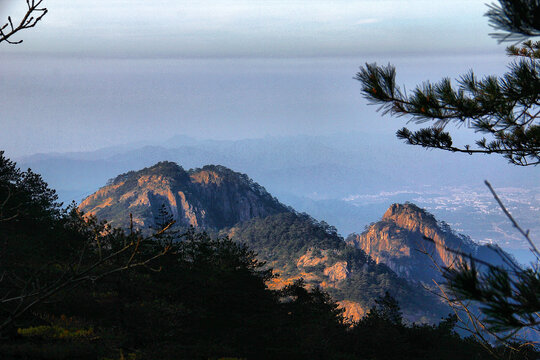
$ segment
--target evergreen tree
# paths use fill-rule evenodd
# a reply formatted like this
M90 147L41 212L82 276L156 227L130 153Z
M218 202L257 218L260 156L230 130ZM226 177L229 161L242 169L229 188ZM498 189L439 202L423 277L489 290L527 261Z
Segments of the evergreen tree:
M536 36L540 36L540 1L536 0L499 0L499 4L493 3L489 5L489 10L486 14L489 18L490 25L496 30L503 31L500 33L491 34L495 37L501 42L506 41L516 41L523 40L529 37Z
M540 164L540 43L526 39L540 35L540 0L500 0L498 4L491 4L487 15L493 28L503 32L492 34L501 41L514 40L525 40L519 45L508 46L507 54L515 59L509 66L509 71L501 77L489 76L479 80L472 71L457 80L458 86L454 87L448 77L436 83L425 82L408 94L396 84L396 69L391 65L366 64L355 77L361 82L363 96L374 104L378 104L384 113L399 116L407 116L418 124L430 123L428 127L415 131L404 128L397 131L397 137L409 144L455 152L494 154L502 155L512 164L523 166ZM486 322L494 336L504 339L523 328L540 333L540 255L528 232L522 229L506 209L487 181L486 183L504 212L529 243L537 264L524 269L515 264L512 259L503 258L509 267L495 267L485 263L478 267L478 260L472 258L469 263L450 269L444 269L446 285L453 297L446 296L451 304L458 304L470 314L466 304L468 300L476 301L485 318L469 317L474 324L469 324L473 333L478 334ZM444 128L452 122L486 135L476 141L476 147L469 145L459 146L454 144L451 134Z
M0 337L6 332L12 332L17 324L24 323L35 318L33 310L46 302L54 302L63 297L66 292L85 282L96 282L112 274L140 266L147 266L171 249L167 244L157 251L144 251L148 243L152 241L153 235L145 237L138 233L126 234L121 230L115 229L91 216L86 216L77 210L75 203L64 209L57 201L57 195L42 179L40 175L33 173L30 169L22 171L0 151ZM165 231L167 227L159 231L157 235Z
M390 294L386 294L376 300L376 305L369 310L366 316L352 326L348 334L349 338L348 342L350 353L361 359L443 359L447 360L464 359L495 359L499 351L488 344L484 347L478 342L471 339L463 339L455 331L456 321L455 317L450 316L442 320L439 325L419 324L408 324L403 321L399 304ZM523 356L514 354L516 359L533 359L534 357Z
M397 116L409 116L411 120L418 124L430 123L430 126L414 131L404 128L397 131L397 137L409 144L425 147L472 154L499 154L508 159L510 163L523 166L540 164L540 42L525 41L521 45L508 47L507 54L515 59L509 66L509 71L501 77L489 76L479 80L472 70L457 80L458 87L453 86L450 79L446 78L436 83L425 82L409 93L396 84L396 71L393 65L381 66L374 64L367 64L359 70L355 78L361 82L362 94L373 104L380 105L382 112ZM520 36L539 35L540 25L538 21L540 1L502 1L500 6L492 5L487 14L495 27ZM459 146L454 144L451 134L444 129L450 122L485 135L476 141L476 146L468 145Z
M369 312L368 316L375 316L380 318L383 320L396 325L400 325L403 323L403 319L401 311L398 303L387 291L384 296L377 299L375 301L377 305L373 308Z

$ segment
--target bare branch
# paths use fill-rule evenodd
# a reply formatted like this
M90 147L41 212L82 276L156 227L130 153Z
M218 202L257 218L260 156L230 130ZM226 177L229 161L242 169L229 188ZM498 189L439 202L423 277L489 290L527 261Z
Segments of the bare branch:
M35 27L39 21L41 21L48 11L48 9L42 6L43 0L26 0L27 8L26 12L22 18L19 22L15 24L9 15L7 21L4 25L0 26L0 43L4 41L10 44L19 44L23 42L23 39L15 41L9 39L19 31Z
M39 284L39 275L43 268L37 270L35 274L23 279L14 274L9 275L5 272L1 275L0 282L8 278L13 284L13 289L18 289L18 293L10 297L7 292L0 301L0 305L18 304L10 310L4 309L9 315L0 325L0 332L36 305L50 298L61 291L72 288L86 281L96 281L109 275L127 270L131 268L140 267L150 268L149 266L152 262L168 253L171 249L170 245L165 246L161 250L135 261L135 256L140 253L140 245L164 233L173 226L175 222L171 222L158 231L146 237L137 236L137 241L126 242L120 249L115 250L104 256L102 246L98 247L99 254L97 260L83 268L84 256L87 250L86 243L78 257L77 266L65 266L65 270L51 283L43 285ZM130 253L129 258L125 263L109 268L99 269L104 265L124 254ZM43 267L51 266L50 262Z
M536 256L537 260L540 260L540 254L537 248L531 239L529 235L529 230L524 231L521 227L513 217L504 205L494 190L490 183L486 179L485 183L494 197L500 207L505 214L512 223L513 226L522 234L529 244L531 248L531 252Z

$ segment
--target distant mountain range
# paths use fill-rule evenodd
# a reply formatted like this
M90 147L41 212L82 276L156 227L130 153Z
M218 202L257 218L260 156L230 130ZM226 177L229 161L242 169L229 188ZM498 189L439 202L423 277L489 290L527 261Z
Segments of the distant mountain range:
M143 230L155 227L164 208L181 227L191 226L244 243L257 252L259 259L265 262L280 275L268 286L280 287L302 278L308 286L320 286L330 293L347 311L347 315L357 319L374 304L374 299L388 291L400 301L409 320L437 320L451 310L423 288L421 282L428 283L439 276L433 269L433 261L417 250L425 246L435 262L450 267L456 256L447 251L446 247L469 253L488 261L497 261L497 256L486 247L477 245L466 236L457 234L446 223L437 221L432 215L412 204L394 204L386 212L381 221L373 224L360 235L352 234L346 240L338 234L336 228L324 222L320 222L283 204L246 175L231 170L223 166L210 165L188 171L173 162L160 162L151 167L118 175L97 191L83 200L78 208L86 213L111 222L113 226L128 227L131 212L135 226ZM424 236L432 238L440 246L425 242Z
M44 179L59 192L62 201L80 200L91 194L109 179L128 171L150 166L164 160L177 162L188 168L198 168L208 164L219 164L249 175L287 205L335 225L341 235L361 230L364 225L376 221L391 203L413 202L446 220L457 230L468 234L476 241L487 242L494 241L505 247L520 248L524 244L495 203L483 184L483 179L490 179L523 227L530 229L531 234L540 234L538 216L540 209L540 176L534 170L508 166L503 159L484 156L480 167L475 157L441 152L427 152L415 147L403 145L390 136L386 138L361 134L335 135L324 136L298 136L278 138L274 137L233 141L199 140L183 136L174 137L168 140L133 144L108 148L92 152L35 155L16 160L23 167L29 167L43 175ZM395 151L383 153L379 151L383 142L395 143Z

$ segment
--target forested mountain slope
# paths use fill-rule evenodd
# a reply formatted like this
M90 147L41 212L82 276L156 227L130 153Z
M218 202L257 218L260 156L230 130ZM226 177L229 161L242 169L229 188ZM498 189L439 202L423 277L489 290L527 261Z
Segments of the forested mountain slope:
M244 243L258 253L258 258L266 263L280 275L268 284L274 288L282 287L301 278L311 287L321 287L330 293L346 309L349 316L357 320L374 304L374 300L388 291L401 302L407 316L412 320L425 319L436 320L447 311L441 303L419 286L401 279L388 267L375 261L361 249L348 245L333 227L323 222L318 222L306 214L300 214L282 204L246 175L238 173L221 166L206 166L201 169L187 171L175 163L161 162L151 167L119 175L98 191L84 200L78 209L124 228L129 226L129 214L133 215L134 226L143 230L153 227L159 222L160 212L165 211L177 222L176 227L192 226L197 229L228 236L236 242Z

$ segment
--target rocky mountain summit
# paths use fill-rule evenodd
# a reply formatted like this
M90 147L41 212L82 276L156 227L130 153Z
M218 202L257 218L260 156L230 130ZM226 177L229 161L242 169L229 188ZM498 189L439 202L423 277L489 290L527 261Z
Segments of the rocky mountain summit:
M128 228L130 212L135 226L145 229L155 226L163 209L177 221L177 226L193 226L246 244L279 275L267 285L273 288L279 288L301 279L309 287L320 287L332 295L353 319L358 319L374 304L374 300L388 291L400 301L404 311L412 321L434 319L447 311L437 299L423 289L419 282L432 284L432 279L440 280L441 276L433 264L451 267L463 259L447 249L453 249L493 264L500 264L500 258L493 248L476 244L469 237L456 233L444 221L437 221L433 215L411 203L391 205L380 221L372 224L361 234L352 234L343 240L335 228L284 205L246 175L221 166L209 165L199 169L186 170L173 162L160 162L153 166L117 176L81 203L79 208L86 213L111 222L113 226Z
M348 244L363 250L378 263L384 263L401 277L415 281L432 282L432 279L440 279L440 273L436 268L435 263L440 266L451 267L462 260L463 256L448 250L451 249L495 265L501 264L501 259L496 252L501 250L491 246L476 244L467 236L454 232L448 224L443 221L437 221L433 215L411 203L391 205L380 221L372 224L361 234L350 234L346 240Z
M159 215L159 211L162 206L172 215L179 225L199 227L210 229L221 229L252 218L292 211L269 194L264 188L253 181L247 175L238 173L222 166L209 165L199 169L185 170L174 162L160 162L153 166L137 171L132 171L118 176L108 182L108 184L83 200L79 207L85 213L94 215L101 219L105 219L115 226L124 227L129 226L129 213L133 214L133 223L140 228L147 228L154 225Z
M400 277L381 261L375 261L361 248L347 244L334 227L297 212L281 203L246 175L235 172L225 167L212 165L187 171L173 162L161 162L151 167L119 175L80 204L79 208L86 213L94 215L119 227L129 227L129 213L133 215L134 224L142 229L154 226L158 220L163 207L177 222L178 226L190 226L227 236L236 241L246 244L279 275L267 285L273 288L279 288L301 279L309 287L321 287L330 293L346 311L346 315L357 320L374 304L374 300L388 291L400 301L406 314L411 320L435 319L442 314L441 304L416 284L410 283Z

